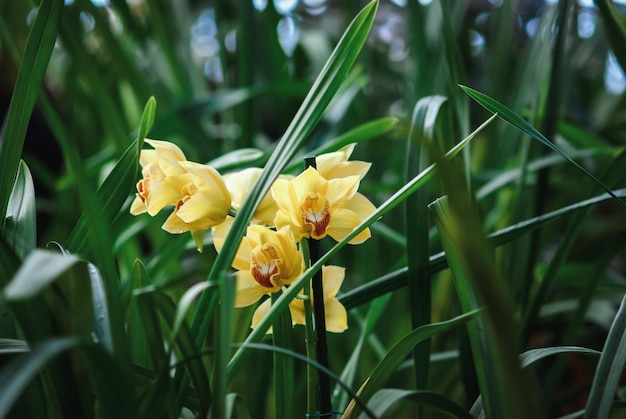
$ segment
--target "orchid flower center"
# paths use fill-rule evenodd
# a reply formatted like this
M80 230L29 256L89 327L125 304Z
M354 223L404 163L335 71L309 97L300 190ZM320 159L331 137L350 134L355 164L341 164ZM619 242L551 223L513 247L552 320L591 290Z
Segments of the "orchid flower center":
M280 273L280 266L281 260L276 249L270 244L264 244L253 249L251 253L251 272L255 280L262 286L268 288L274 288L277 284L273 277Z
M302 201L300 208L300 215L304 223L311 226L311 236L316 239L324 237L326 233L326 229L330 220L330 210L328 201L321 195L314 193L309 193Z
M141 200L145 205L150 191L150 179L141 179L136 185L138 193L138 195Z
M182 197L178 202L176 206L176 211L178 211L198 190L198 189L195 184L191 183L187 183L182 189Z

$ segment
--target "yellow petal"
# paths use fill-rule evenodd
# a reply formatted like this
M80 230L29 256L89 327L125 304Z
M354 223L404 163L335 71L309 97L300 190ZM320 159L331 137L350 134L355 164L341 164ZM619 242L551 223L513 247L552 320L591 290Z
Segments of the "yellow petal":
M377 208L362 194L357 192L348 204L346 208L355 212L359 218L363 220L373 213Z
M325 309L326 330L330 332L339 333L343 332L348 328L347 319L347 313L345 308L339 301L334 298L325 301L324 305Z
M183 175L178 175L167 177L156 184L154 186L147 197L146 203L149 215L153 216L156 215L160 210L169 205L176 205L178 201L182 198L182 188L191 181L191 177L187 174L181 174Z
M304 325L306 324L305 311L304 301L295 299L289 303L289 307L292 319L292 325L299 324Z
M327 234L337 241L341 241L349 234L361 223L361 219L356 214L356 213L350 210L344 209L332 214L329 224L327 227ZM370 237L371 235L369 227L361 232L348 243L351 244L358 244L362 243Z
M344 279L345 273L345 268L338 266L331 265L327 266L322 266L322 277L324 292L324 296L325 300L332 297L336 296L341 286Z
M147 206L139 196L140 195L136 194L136 198L133 201L131 205L130 213L133 215L138 215L147 212Z
M328 181L324 178L312 167L309 167L289 183L290 186L293 190L291 199L297 201L296 205L299 205L300 201L308 194L312 192L319 193L323 195L328 195L326 193Z
M224 243L226 237L232 226L234 219L232 216L227 216L223 222L216 225L212 227L211 232L213 239L213 243L216 249L217 253L220 253Z
M201 219L193 222L187 223L178 216L175 210L166 220L164 224L162 225L162 229L172 234L180 234L191 231L196 230L206 230L212 226L209 219Z
M212 167L193 162L183 161L179 164L191 174L193 181L199 190L207 190L220 196L227 197L230 206L230 195L220 174Z
M209 224L209 228L222 222L227 215L230 208L230 200L227 200L222 196L212 194L206 191L199 191L194 194L177 210L178 216L184 221L188 223L204 220Z
M144 167L148 166L151 163L157 160L157 156L156 151L157 150L143 149L140 153L139 161L141 166Z
M243 307L248 306L258 301L263 295L271 293L273 289L263 287L258 283L256 281L249 270L241 271L236 272L236 284L235 307Z
M224 182L232 198L232 206L236 209L240 209L253 186L262 172L262 169L258 168L248 168L238 172L230 173L223 176Z
M253 329L257 327L261 320L264 318L271 307L271 299L267 299L262 303L260 304L255 311L253 315L251 326ZM272 326L266 332L268 335L273 333Z
M166 175L169 176L185 173L179 162L186 160L185 156L179 147L172 143L171 142L145 139L145 142L153 146L156 151L157 159L161 168Z
M358 176L349 176L349 177L337 179L331 179L328 183L328 189L325 196L329 203L331 209L331 213L346 207L350 201L357 192L360 181Z

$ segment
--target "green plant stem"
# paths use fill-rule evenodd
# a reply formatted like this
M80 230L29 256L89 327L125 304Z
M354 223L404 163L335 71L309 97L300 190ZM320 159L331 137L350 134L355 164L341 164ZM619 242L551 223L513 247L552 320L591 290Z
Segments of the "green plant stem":
M305 336L307 357L312 360L316 360L315 331L314 332L313 312L311 302L311 292L310 285L305 285L303 289L303 294L306 298L304 302L305 326ZM319 411L318 397L317 392L317 379L316 370L312 363L307 363L307 413ZM300 245L300 251L302 252L307 269L310 267L310 254L307 240L301 240Z
M324 301L324 294L322 278L322 271L318 270L312 278L312 292L314 313L315 331L316 359L319 363L327 368L329 367L328 352L326 334L325 312ZM318 381L320 412L323 414L331 412L332 408L331 401L331 394L329 377L318 370ZM312 264L316 263L320 258L320 251L319 242L314 239L308 239L310 262ZM305 160L305 167L311 167L316 168L315 157L307 157Z

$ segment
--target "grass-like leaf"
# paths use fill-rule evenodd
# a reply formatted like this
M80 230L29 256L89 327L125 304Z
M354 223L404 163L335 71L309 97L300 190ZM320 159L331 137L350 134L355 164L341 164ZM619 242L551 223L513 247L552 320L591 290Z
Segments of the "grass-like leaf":
M75 337L65 337L45 341L33 347L31 351L16 358L6 365L0 372L0 411L5 413L10 411L11 407L24 391L27 386L44 367L61 354L73 348L81 348L86 356L88 365L96 388L96 393L100 398L103 417L136 418L133 400L133 392L126 378L122 372L102 348L97 345ZM113 382L116 386L110 386ZM74 400L75 405L78 400Z
M101 203L103 219L101 223L107 224L111 222L122 206L134 184L138 170L138 158L143 146L143 142L149 131L154 121L156 109L156 101L152 96L146 104L140 122L136 140L130 145L96 193L96 198ZM84 213L78 221L67 242L67 248L74 253L85 254L91 249L88 232L91 228Z
M508 123L559 154L577 168L588 177L601 187L622 205L626 207L626 203L622 200L613 194L613 192L603 183L576 162L552 142L548 140L545 136L520 116L509 108L492 98L480 92L465 86L460 87L471 97L488 110L499 115L498 116Z
M359 397L363 400L369 400L378 389L384 384L417 344L460 325L462 325L475 318L481 313L481 310L474 310L447 321L421 326L408 334L401 339L389 350L385 356L378 364L365 382L359 390ZM346 410L345 418L358 417L361 408L352 401Z
M624 297L611 327L600 357L585 410L585 419L598 418L604 418L608 417L618 384L620 378L626 361L626 297Z
M594 2L600 12L609 43L613 52L623 71L626 71L626 51L624 47L624 44L626 40L626 19L616 8L615 4L608 0L596 0Z
M557 210L523 221L497 231L487 236L493 246L501 246L548 223L575 212L613 199L608 193L566 206ZM369 281L365 284L344 293L337 298L349 309L366 303L382 295L407 285L408 281L408 266L391 272L381 277ZM429 257L429 269L431 273L439 272L448 266L444 253L440 252ZM613 190L615 195L621 198L626 198L626 189Z
M23 259L29 252L36 247L36 240L37 236L36 227L36 217L35 194L34 186L32 176L28 167L24 161L21 161L13 189L10 198L7 210L7 224L5 227L5 236L12 244L17 254Z
M420 390L382 389L375 393L368 404L371 408L373 413L380 417L386 413L393 405L404 399L408 399L417 403L448 414L449 415L461 419L474 419L474 416L448 398L435 392ZM361 414L358 419L365 419L365 415Z
M28 299L40 293L72 266L82 263L79 259L71 255L65 255L50 251L38 249L29 254L11 282L4 288L3 293L4 298L8 301L20 301Z
M428 205L431 199L429 187L426 185L405 199L404 207L406 246L408 265L408 278L409 304L411 316L411 327L414 329L431 322L431 277L428 269L430 252L429 245L430 234L429 227ZM447 99L442 96L429 96L419 100L414 108L407 144L407 160L405 177L407 181L429 167L428 156L422 144L434 142L436 122L446 103ZM428 374L430 361L430 341L425 341L415 347L413 354L416 389L426 389L428 382Z
M0 152L0 163L3 173L0 179L0 228L0 233L4 235L6 213L11 192L16 176L29 120L55 43L63 5L63 0L43 0L39 7L29 34L17 79L15 89L8 112L6 129Z

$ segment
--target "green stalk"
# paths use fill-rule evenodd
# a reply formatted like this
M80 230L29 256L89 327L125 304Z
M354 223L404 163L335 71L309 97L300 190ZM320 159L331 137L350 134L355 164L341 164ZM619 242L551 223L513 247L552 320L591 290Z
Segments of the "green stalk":
M306 297L304 301L305 325L305 333L307 357L312 360L316 360L315 332L313 325L313 311L311 303L311 290L310 285L305 285L303 289L303 295ZM312 363L307 363L307 412L311 413L319 411L318 395L317 390L317 377L315 368ZM300 245L300 249L303 255L306 267L310 269L310 256L308 242L307 240L301 240Z
M278 352L273 352L274 366L275 411L277 419L288 419L292 418L294 413L293 404L294 397L293 392L295 382L294 369L294 359ZM293 351L293 331L291 318L289 310L284 310L276 319L273 325L272 339L275 347L282 348ZM273 293L271 297L272 304L280 295L280 293Z
M329 369L325 316L324 295L322 276L322 271L318 270L314 275L312 279L312 285L315 331L316 356L318 363ZM329 376L318 370L318 383L320 412L323 414L330 413L332 409L331 400L331 393ZM320 258L320 249L318 240L308 238L310 262L312 264L316 263ZM316 162L315 157L307 157L305 160L305 167L311 167L316 168Z

